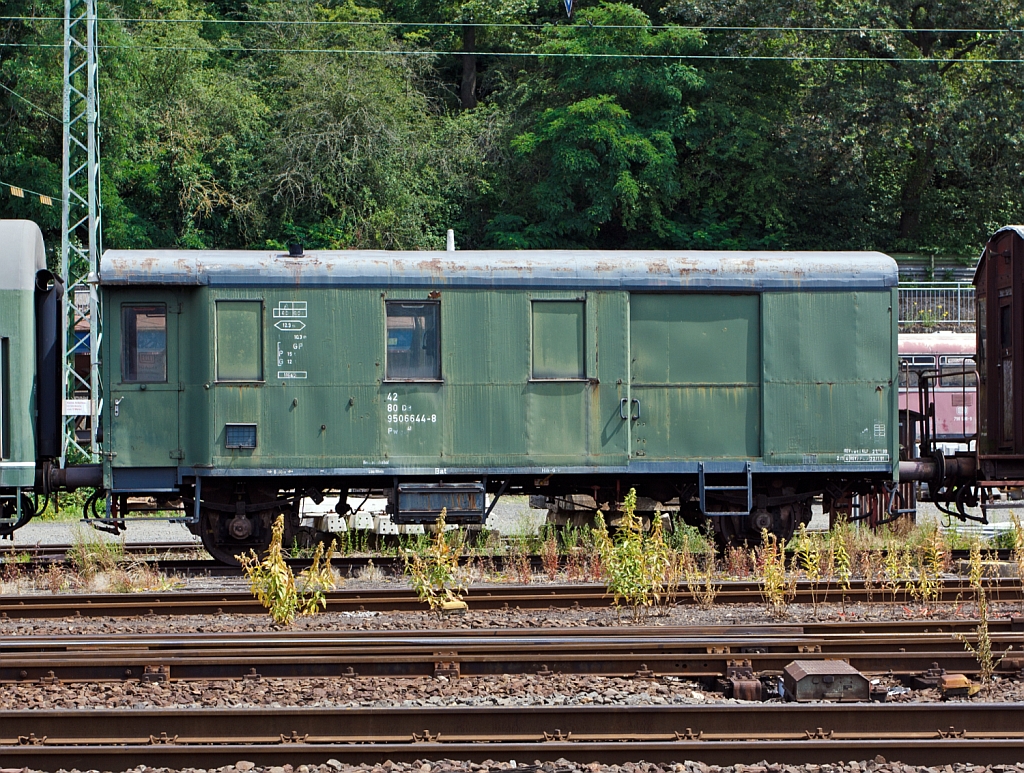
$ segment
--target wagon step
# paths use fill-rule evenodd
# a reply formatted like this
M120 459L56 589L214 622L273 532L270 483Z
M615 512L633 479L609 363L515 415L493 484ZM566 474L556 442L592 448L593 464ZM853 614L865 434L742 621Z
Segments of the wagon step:
M753 503L752 468L750 461L745 463L746 485L706 485L706 475L734 475L738 473L705 473L705 464L702 460L698 464L699 484L699 500L701 512L707 517L726 516L746 516L751 512ZM707 508L706 491L746 491L747 506L745 511L709 511Z

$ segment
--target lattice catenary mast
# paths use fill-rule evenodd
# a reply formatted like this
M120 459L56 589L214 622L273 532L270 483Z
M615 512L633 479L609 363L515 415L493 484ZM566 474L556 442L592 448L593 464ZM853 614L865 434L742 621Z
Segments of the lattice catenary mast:
M62 466L71 450L96 460L102 392L99 376L99 353L101 337L101 317L97 292L98 264L101 247L99 112L96 0L65 0L63 110L63 191L61 273L65 288L64 308L67 327L63 350L63 368L65 392ZM89 367L76 369L76 359L87 353ZM89 419L86 427L79 426L83 416Z

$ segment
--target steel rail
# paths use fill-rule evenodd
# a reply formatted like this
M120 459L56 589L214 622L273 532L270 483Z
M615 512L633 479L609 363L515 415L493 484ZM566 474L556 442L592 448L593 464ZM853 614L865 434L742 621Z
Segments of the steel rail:
M3 562L31 566L36 563L62 563L66 565L70 563L67 559L68 554L80 550L78 546L71 544L55 544L40 543L25 545L4 545L0 550L0 558ZM166 554L200 550L204 550L201 542L180 540L171 542L143 543L122 543L115 541L110 543L112 550L119 554L132 557L157 559Z
M0 618L20 619L66 617L131 617L141 615L252 614L266 611L248 592L184 592L38 596L0 596ZM609 607L613 599L602 585L571 584L565 585L505 586L485 585L471 586L466 597L472 610L522 609ZM847 590L825 582L814 584L800 580L791 603L868 602L882 604L915 604L913 593L902 584L895 590L854 581ZM328 611L422 611L425 607L409 588L333 591L326 596ZM761 604L763 600L759 583L751 581L719 582L715 603L720 605L732 603ZM1020 582L1014 579L986 578L989 601L1021 601L1024 597ZM945 603L969 600L974 595L966 579L946 579L938 590L938 601ZM681 588L674 598L675 603L692 603L692 595Z
M1017 762L1024 756L1024 708L1018 704L838 704L602 707L548 707L341 709L304 708L101 710L23 710L0 712L0 752L7 767L123 769L139 765L178 767L182 763L212 767L247 759L261 765L322 763L331 758L352 764L446 758L472 761L565 758L576 762L679 761L689 759L721 764L767 760L775 762L834 762L882 755L908 764L927 765L967 762L982 764Z
M606 629L535 630L531 634L505 635L499 629L480 632L391 632L385 635L247 633L243 634L130 634L0 638L0 682L117 681L132 679L150 681L240 679L262 676L277 678L483 676L502 674L578 674L616 676L682 676L690 678L720 676L737 660L748 661L757 673L778 673L794 659L842 659L864 672L903 675L920 674L936 663L949 670L977 672L977 660L964 648L964 641L976 642L974 633L881 633L852 633L847 630L809 635L783 629L725 631L721 628L651 628L638 636L634 628L605 633ZM1024 634L1011 625L989 628L994 653L1004 674L1024 669Z
M169 553L204 550L199 542L173 542L124 545L125 553L162 571L181 576L242 577L240 567L227 565L212 559L194 559L167 557ZM72 545L32 545L0 549L0 561L19 564L30 568L42 564L48 566L55 563L73 569L72 562L66 560L67 553L76 547ZM405 563L401 556L379 554L335 556L332 560L333 567L344 577L355 577L371 563L387 576L395 577L403 575ZM502 555L487 556L467 554L459 557L462 565L484 562L493 566L495 571L504 571L506 558ZM1003 562L1012 560L1012 550L1003 548L985 551L985 558ZM286 558L286 563L294 569L305 569L311 565L311 558ZM544 559L538 555L532 555L528 558L533 572L543 572ZM969 550L953 550L948 552L953 563L968 560ZM559 562L560 568L565 569L565 556ZM23 563L25 555L30 559L27 563ZM885 551L873 551L882 556Z
M190 641L205 640L249 642L256 636L266 643L282 642L288 644L341 636L347 642L386 641L411 637L441 641L455 637L470 637L483 640L493 637L518 638L573 636L624 637L643 640L653 637L734 637L829 636L864 634L872 635L970 633L976 630L980 620L965 617L957 619L926 618L886 620L808 621L788 623L748 623L736 620L714 625L691 625L644 627L629 626L513 628L475 628L470 630L434 629L401 630L397 629L371 630L358 628L331 633L315 631L199 632L179 636ZM122 642L148 641L150 637L174 637L173 633L128 633L39 634L34 632L30 638L21 634L0 635L0 653L7 647L27 650L91 642L92 638L116 645ZM990 633L1024 633L1024 616L991 617L987 622Z

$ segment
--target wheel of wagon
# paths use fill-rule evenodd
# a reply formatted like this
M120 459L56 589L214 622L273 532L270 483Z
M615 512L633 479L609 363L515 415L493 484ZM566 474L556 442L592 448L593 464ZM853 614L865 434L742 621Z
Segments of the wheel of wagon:
M222 563L235 566L241 565L239 556L253 551L258 555L262 555L267 549L270 543L271 531L264 522L263 514L241 515L218 512L203 508L200 513L200 534L204 547L214 559Z
M21 517L17 516L17 503L15 497L0 499L0 518L11 523L0 523L0 535L7 536L11 534L17 529L26 524L35 515L35 505L27 494L21 493Z
M240 564L239 556L253 551L261 556L268 548L272 534L272 524L277 516L291 508L290 500L280 498L277 483L258 480L209 482L203 486L200 508L199 534L206 549L217 561L236 566ZM286 524L284 547L289 546L291 537Z

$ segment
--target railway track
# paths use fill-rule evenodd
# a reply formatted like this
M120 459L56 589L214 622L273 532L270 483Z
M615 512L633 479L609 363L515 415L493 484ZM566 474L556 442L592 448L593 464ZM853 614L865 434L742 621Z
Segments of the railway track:
M935 621L911 631L905 624L876 624L867 629L859 625L664 627L646 629L638 636L635 628L577 628L513 631L499 629L462 631L308 633L138 634L0 637L0 683L108 681L138 680L149 681L275 678L480 677L508 674L579 674L609 676L710 678L724 676L737 661L747 661L756 674L777 675L794 659L843 659L864 673L906 676L921 674L936 664L949 671L976 673L979 665L960 637L976 641L971 622ZM1003 674L1014 675L1024 669L1024 619L996 621L990 627L992 646Z
M136 543L123 545L124 555L150 564L157 569L176 576L242 577L240 568L209 559L174 557L178 553L190 553L205 552L200 542L192 541ZM47 545L23 546L16 548L4 547L0 552L0 563L17 563L30 568L55 564L70 568L74 567L67 555L75 550L76 545ZM405 566L404 559L397 555L337 555L332 558L332 566L344 577L354 577L371 564L388 576L402 576ZM484 560L497 571L504 571L505 561L503 555L479 556L470 554L462 556L460 562L465 565ZM986 559L1003 562L1012 560L1012 551L1008 549L994 549L985 552ZM309 558L296 557L285 560L295 570L307 569L312 562ZM969 560L969 550L951 550L950 559L954 564ZM538 555L528 557L533 572L543 572L545 560ZM564 569L566 560L562 557L559 565Z
M198 539L194 540L165 541L148 543L121 543L116 541L111 543L116 551L132 556L158 556L170 553L204 551L202 543ZM5 547L0 555L6 557L27 555L30 559L59 560L65 558L67 554L81 548L73 544L37 544L28 546Z
M487 760L567 760L584 763L598 759L605 764L644 760L661 763L691 759L724 766L766 760L783 763L821 763L874 758L878 754L910 765L942 765L957 761L981 764L1012 763L1024 758L1024 708L1017 704L785 705L717 705L719 706L333 709L314 708L103 710L25 710L0 713L0 754L7 768L120 770L140 765L155 767L219 767L244 759L260 765L321 764L332 758L347 764L373 764L443 758L479 762Z
M174 591L124 594L77 594L6 596L0 597L0 619L36 619L74 617L132 617L142 615L194 615L259 614L265 611L250 593L225 591L208 592ZM604 586L590 584L502 586L484 584L470 587L466 599L472 610L571 608L608 607L613 600ZM828 583L800 581L796 586L792 603L867 602L879 604L914 604L912 591L901 585L895 589L853 581L847 590ZM327 611L423 611L425 607L409 588L335 590L327 595ZM763 602L760 585L755 581L727 581L719 583L715 604L759 604ZM988 577L985 581L990 601L1021 601L1024 597L1020 581L1013 579ZM938 602L953 603L973 598L973 592L965 579L956 578L943 581L938 591ZM675 598L675 603L692 603L692 596L682 588Z
M241 568L209 559L175 557L176 553L205 552L200 543L181 542L177 543L133 544L124 546L124 555L173 576L204 577L242 577ZM76 547L68 545L44 545L39 547L0 551L0 562L17 564L30 569L57 565L67 569L74 569L74 562L67 557ZM339 556L332 557L332 567L343 577L354 577L371 565L390 577L402 576L405 568L404 558L394 555L359 555ZM503 571L505 567L504 556L482 557L468 555L461 558L461 565L468 565L478 560L484 560L496 571ZM309 567L312 562L310 558L293 557L284 559L293 570L300 571ZM533 572L542 572L544 564L541 556L529 556L529 561Z

